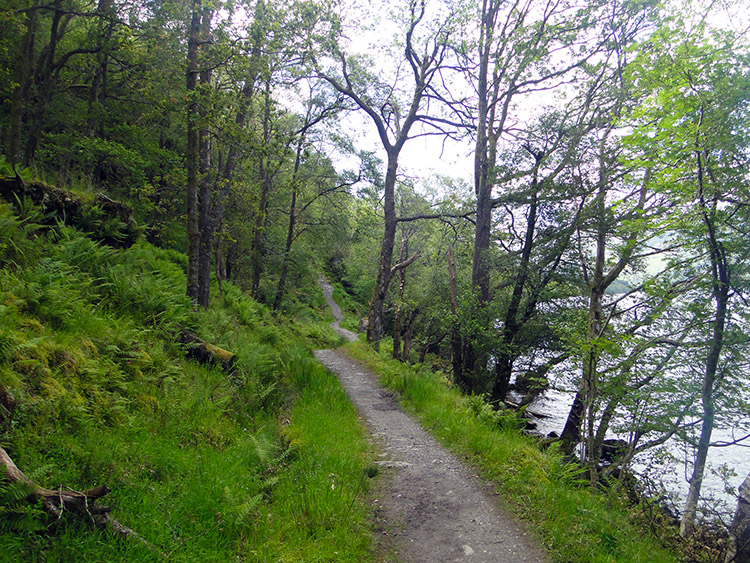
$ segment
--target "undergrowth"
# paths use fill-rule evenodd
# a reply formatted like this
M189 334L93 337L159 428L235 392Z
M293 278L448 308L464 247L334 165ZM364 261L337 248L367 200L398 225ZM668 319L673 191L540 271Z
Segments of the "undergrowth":
M145 538L149 544L124 540L84 519L66 513L57 521L26 501L27 491L0 478L0 561L367 561L371 550L365 472L371 456L355 414L335 379L313 360L309 348L336 344L339 338L310 311L303 319L277 318L228 282L215 295L211 308L197 312L185 296L184 255L140 242L126 251L104 247L66 226L40 229L33 208L21 216L0 203L0 443L27 477L46 487L80 490L106 483L113 491L101 501L112 508L113 516ZM206 340L236 353L233 370L191 362L176 340L180 327L188 327Z
M379 355L363 342L346 345L351 354L381 375L381 383L400 394L404 406L421 420L422 424L443 443L463 458L480 469L485 477L496 486L509 510L528 520L555 561L562 563L579 562L583 563L642 562L664 563L680 559L661 545L658 538L636 523L640 517L637 509L628 508L614 488L609 494L591 492L576 466L564 463L563 458L553 446L543 451L534 439L521 433L516 415L510 411L498 412L491 409L481 397L463 395L441 375L419 365L413 366L391 360L384 345Z

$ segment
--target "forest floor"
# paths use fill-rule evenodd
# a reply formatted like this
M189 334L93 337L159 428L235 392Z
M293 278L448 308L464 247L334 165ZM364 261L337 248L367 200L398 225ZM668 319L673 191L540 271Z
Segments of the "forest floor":
M519 520L499 508L499 498L480 477L441 445L412 418L401 409L394 393L381 387L375 374L352 359L343 350L317 350L314 356L336 375L380 448L382 460L377 463L385 473L374 499L380 560L392 558L408 563L465 561L474 562L546 562L550 559ZM346 340L357 339L355 334L339 326L341 311L332 298L332 288L322 276L319 283L336 320L332 325Z

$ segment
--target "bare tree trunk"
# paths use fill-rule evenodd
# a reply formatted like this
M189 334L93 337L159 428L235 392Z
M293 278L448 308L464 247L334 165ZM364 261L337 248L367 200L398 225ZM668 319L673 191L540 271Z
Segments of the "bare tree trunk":
M260 197L254 220L254 229L253 242L251 250L251 292L255 298L259 298L260 282L264 266L265 246L265 230L268 200L273 178L270 165L270 160L268 156L260 155L259 165L260 185ZM265 89L265 97L263 123L264 140L270 141L271 133L270 112L271 108L270 85L270 76L266 78Z
M25 103L29 89L29 79L34 57L33 53L37 26L37 10L32 10L28 15L26 30L24 34L15 72L15 79L16 85L13 91L9 119L9 129L7 149L7 157L12 167L21 162L21 141Z
M400 148L388 150L388 163L385 181L384 208L384 233L382 241L376 281L369 306L368 320L367 339L375 349L379 349L379 341L382 336L382 315L387 292L392 276L391 267L397 222L395 210L395 187L398 163L398 152Z
M393 338L393 346L392 357L398 360L402 360L401 345L402 320L404 311L404 302L406 279L406 268L402 268L399 272L400 279L399 290L394 317ZM399 257L399 262L406 261L408 254L408 240L404 228L402 227L400 252Z
M199 150L200 154L200 175L198 201L198 229L199 233L198 250L198 304L204 308L208 308L210 297L211 254L214 228L211 215L213 182L212 177L212 149L211 132L204 120L210 108L209 91L212 79L212 71L207 68L201 68L199 75L201 90L201 116L204 121L203 126L200 131ZM201 27L200 34L208 49L210 44L212 9L205 9L201 18Z
M291 181L292 192L289 211L289 219L287 229L287 234L282 262L281 272L274 301L273 308L276 312L280 310L284 292L289 266L291 250L294 239L294 234L297 216L297 211L296 207L298 187L298 175L301 162L302 151L304 146L305 135L301 134L298 140L293 171Z
M689 489L680 526L680 532L683 538L693 533L708 451L710 446L715 414L714 397L716 389L719 359L724 345L724 336L730 285L730 273L723 245L718 239L714 223L713 213L716 207L709 209L705 200L703 166L702 154L698 153L697 158L700 211L706 231L711 269L712 294L715 312L713 322L712 337L706 360L702 386L701 399L703 410L703 419L701 423L701 430L692 474L689 480Z
M198 270L200 234L198 216L198 189L200 157L200 132L199 128L200 114L200 105L197 95L196 89L198 82L199 68L198 63L201 38L200 32L201 28L202 0L192 0L192 11L188 42L186 81L188 101L187 112L187 224L188 246L187 295L197 301L199 294Z

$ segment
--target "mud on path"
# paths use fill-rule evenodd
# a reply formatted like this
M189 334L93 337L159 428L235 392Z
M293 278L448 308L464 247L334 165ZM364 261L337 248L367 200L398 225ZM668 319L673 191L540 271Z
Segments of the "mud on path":
M459 561L495 563L546 562L549 558L524 530L522 523L500 509L495 498L474 472L443 447L413 419L402 411L393 393L380 386L375 375L340 350L317 350L315 357L338 377L361 417L381 447L384 458L379 464L388 468L389 475L376 501L377 528L387 539L387 547L396 551L400 561L411 563L434 563Z

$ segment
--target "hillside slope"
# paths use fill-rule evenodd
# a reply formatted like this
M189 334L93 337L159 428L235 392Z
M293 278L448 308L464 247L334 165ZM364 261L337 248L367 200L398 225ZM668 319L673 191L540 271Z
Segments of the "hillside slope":
M111 507L113 516L146 539L148 546L94 526L90 519L66 513L57 521L26 501L27 490L0 480L0 561L91 561L368 560L370 549L369 509L364 501L370 455L354 413L337 382L311 358L310 348L338 343L336 335L318 319L314 307L307 311L308 321L275 320L268 310L226 283L209 310L196 311L184 294L184 256L139 242L126 251L105 247L67 226L43 227L33 206L18 214L0 203L0 444L30 479L49 488L78 491L105 484L113 491L100 502ZM232 370L189 360L178 335L184 326L211 342L236 353Z

